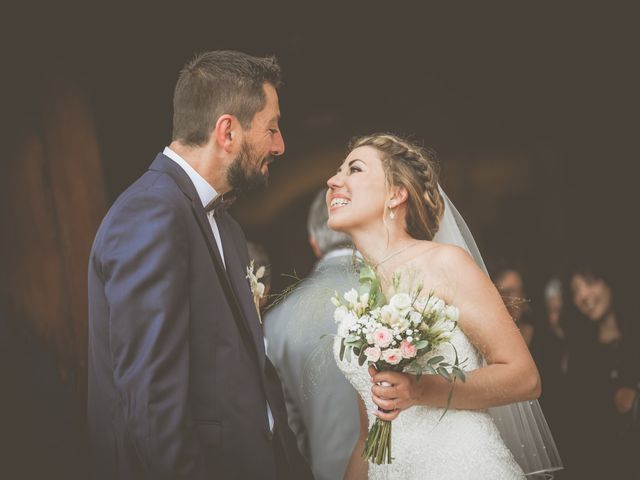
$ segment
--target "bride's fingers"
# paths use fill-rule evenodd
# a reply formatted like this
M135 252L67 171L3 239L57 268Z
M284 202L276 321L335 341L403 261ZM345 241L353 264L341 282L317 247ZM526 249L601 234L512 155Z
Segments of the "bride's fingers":
M392 421L399 416L400 412L399 410L395 410L389 413L379 412L374 412L374 415L382 420L388 421Z
M371 366L369 369L370 376L374 372L371 379L373 383L379 383L386 382L392 385L397 383L402 378L403 374L395 372L387 371L376 372Z
M378 418L382 420L389 421L391 421L398 417L399 413L400 415L400 410L393 410L385 412L383 411L378 410L374 410L372 413Z
M396 387L392 387L377 385L373 385L371 388L371 392L375 395L381 398L385 399L394 398L398 396Z
M395 410L399 408L399 404L398 399L392 398L393 399L386 398L382 398L374 394L372 397L373 402L379 407L385 410Z

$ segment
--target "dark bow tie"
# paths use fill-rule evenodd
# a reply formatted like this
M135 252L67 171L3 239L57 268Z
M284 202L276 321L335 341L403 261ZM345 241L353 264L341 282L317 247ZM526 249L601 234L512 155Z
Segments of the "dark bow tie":
M207 213L212 211L216 214L221 212L228 208L236 199L232 192L223 195L219 195L206 206L205 210Z

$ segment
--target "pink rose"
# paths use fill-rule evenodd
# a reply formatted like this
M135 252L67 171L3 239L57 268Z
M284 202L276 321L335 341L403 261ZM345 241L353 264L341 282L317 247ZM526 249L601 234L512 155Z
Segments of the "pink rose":
M376 346L372 346L374 347L370 347L366 348L364 352L369 362L376 362L380 359L381 353L381 349Z
M389 329L382 327L374 331L374 341L377 346L381 348L386 348L391 344L392 340L392 333Z
M400 350L402 357L407 359L412 358L416 356L417 352L416 346L414 345L410 342L406 340L403 340L400 345Z
M383 360L392 365L395 365L401 362L402 356L399 349L389 349L383 352L382 351L382 356Z

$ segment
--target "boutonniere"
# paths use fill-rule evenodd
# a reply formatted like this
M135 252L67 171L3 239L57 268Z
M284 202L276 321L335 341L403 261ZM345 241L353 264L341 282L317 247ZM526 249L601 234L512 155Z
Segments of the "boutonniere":
M259 267L257 271L254 272L254 260L252 260L246 270L248 275L246 277L249 281L254 303L255 305L260 323L262 324L262 321L260 311L260 301L264 295L265 289L265 285L259 280L264 277L265 271L265 267L263 266Z

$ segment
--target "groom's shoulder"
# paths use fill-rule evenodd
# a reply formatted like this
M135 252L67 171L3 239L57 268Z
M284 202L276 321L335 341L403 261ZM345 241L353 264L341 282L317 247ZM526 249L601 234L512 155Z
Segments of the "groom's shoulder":
M188 200L175 183L169 176L161 172L149 170L143 174L118 196L107 212L101 223L96 236L96 241L108 231L123 228L127 225L139 225L155 221L163 217L179 217L183 215L181 211L190 208Z
M181 191L172 178L167 173L151 170L147 170L117 197L110 210L117 210L128 204L145 201L153 199L169 205L179 206L180 200L186 201L186 197Z

